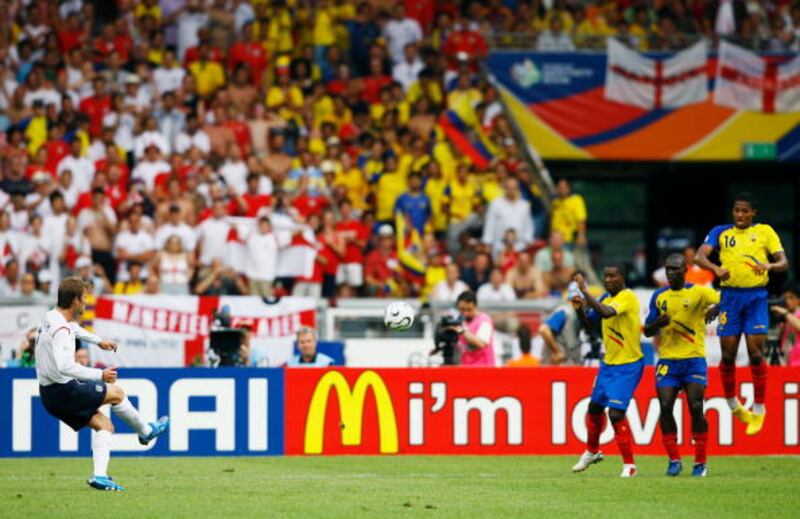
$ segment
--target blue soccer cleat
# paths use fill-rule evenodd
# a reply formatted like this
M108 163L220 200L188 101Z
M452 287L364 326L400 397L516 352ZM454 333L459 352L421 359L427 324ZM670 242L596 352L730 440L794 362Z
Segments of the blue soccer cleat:
M92 476L87 482L88 485L93 488L98 490L109 491L123 491L126 489L114 481L111 477L103 476Z
M150 441L165 433L169 427L169 416L163 416L154 422L150 422L151 431L148 435L144 436L139 436L139 440L140 444L144 445L148 445Z
M682 471L682 462L679 460L670 460L668 466L666 473L667 476L675 477L679 475Z
M707 474L707 464L705 463L696 463L693 468L692 472L692 476L699 477L705 477Z

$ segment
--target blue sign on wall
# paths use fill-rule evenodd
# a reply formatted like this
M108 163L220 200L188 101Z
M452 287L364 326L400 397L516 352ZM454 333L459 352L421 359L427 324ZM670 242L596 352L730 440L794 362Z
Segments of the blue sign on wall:
M118 383L148 422L166 414L171 415L171 428L167 434L147 446L141 446L131 429L111 414L116 430L112 446L114 455L206 456L211 455L279 455L284 453L284 375L282 369L243 369L231 368L197 369L120 369ZM39 401L39 387L33 369L5 369L0 371L0 457L63 456L88 456L91 452L91 431L87 428L77 433L48 414Z

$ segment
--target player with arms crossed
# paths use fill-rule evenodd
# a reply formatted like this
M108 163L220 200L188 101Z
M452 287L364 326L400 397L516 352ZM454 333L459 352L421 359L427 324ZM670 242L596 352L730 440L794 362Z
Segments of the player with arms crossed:
M741 193L734 198L733 223L714 227L706 238L695 259L697 265L714 273L721 282L721 298L718 331L722 353L720 371L725 397L734 416L748 424L746 434L753 435L760 431L764 423L767 367L763 354L769 320L766 285L769 271L782 272L788 270L788 262L779 238L770 225L752 223L757 214L757 205L754 197L748 193ZM751 413L744 409L737 399L735 364L741 333L745 335L754 387L754 405ZM721 266L717 266L708 259L713 250L718 250ZM775 262L769 262L770 255Z
M673 413L674 404L680 390L685 391L692 420L692 436L695 446L695 463L691 475L703 477L707 474L706 448L708 427L704 414L704 395L707 382L707 365L705 357L705 325L718 316L720 297L714 289L685 283L687 267L683 254L671 254L664 263L669 286L658 290L652 296L644 330L645 336L650 337L660 333L659 360L656 370L656 389L660 405L660 424L664 446L669 458L667 476L678 476L683 469L677 444L677 426Z
M99 490L125 490L108 476L107 469L110 457L111 438L114 428L109 417L99 411L101 405L110 404L113 412L138 434L140 443L145 445L167 430L169 421L167 416L148 424L141 417L120 387L114 384L117 379L116 368L110 367L103 370L81 366L75 362L76 339L95 344L105 350L116 351L117 345L85 330L77 324L85 308L84 298L88 293L88 285L80 278L72 277L62 281L58 289L56 308L46 313L39 324L36 348L36 370L42 404L49 413L77 431L88 425L95 431L92 443L94 474L88 481L89 486Z
M625 287L625 270L620 264L604 268L604 285L607 292L598 300L591 295L581 274L576 274L574 278L589 308L589 313L585 312L581 296L576 296L571 300L581 320L588 329L591 320L602 319L602 337L606 352L595 381L589 404L587 418L587 449L572 468L573 472L580 472L603 459L599 446L600 436L605 426L605 407L609 408L608 414L615 432L615 438L623 459L622 477L633 477L636 473L632 448L632 436L626 416L626 410L643 373L644 365L640 342L641 327L638 300L633 291Z

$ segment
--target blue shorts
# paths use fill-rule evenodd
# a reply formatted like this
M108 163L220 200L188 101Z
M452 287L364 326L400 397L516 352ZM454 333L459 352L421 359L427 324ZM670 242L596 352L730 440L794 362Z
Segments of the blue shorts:
M696 358L676 359L660 359L656 368L656 387L682 387L688 383L695 383L707 386L707 363L705 358L701 357Z
M97 412L102 405L107 391L106 383L102 381L84 381L72 380L63 384L58 383L40 387L40 398L45 409L52 415L65 423L76 431L84 427Z
M721 297L718 330L718 336L722 337L731 336L738 336L742 334L753 335L766 334L769 325L768 296L765 288L752 288L742 289L723 287L721 291Z
M604 407L614 408L626 411L630 401L642 377L644 366L644 358L635 362L617 365L601 364L591 396L591 401Z

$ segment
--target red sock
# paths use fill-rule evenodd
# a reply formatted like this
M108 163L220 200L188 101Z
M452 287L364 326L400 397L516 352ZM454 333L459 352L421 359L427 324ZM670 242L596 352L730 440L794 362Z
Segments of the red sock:
M677 444L677 433L663 433L662 438L663 444L668 455L670 461L680 460L680 455Z
M597 452L599 447L599 442L600 436L605 427L605 413L591 414L587 413L586 418L586 422L588 435L587 442L587 450L593 454Z
M703 431L702 433L692 433L692 437L695 444L695 463L706 463L707 459L706 452L707 437L708 433Z
M754 403L759 404L763 404L765 401L765 397L768 367L765 361L763 359L761 363L754 365L750 365L754 387Z
M736 369L735 364L730 365L722 363L719 366L722 383L725 397L727 399L736 397L736 380L735 371Z
M634 464L634 459L632 449L632 437L629 424L626 417L613 424L615 432L615 439L625 464Z

